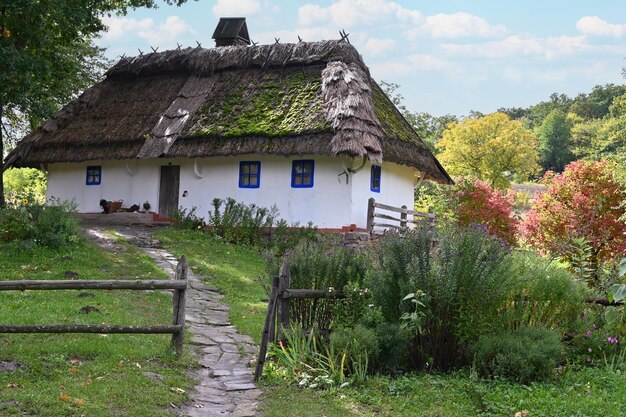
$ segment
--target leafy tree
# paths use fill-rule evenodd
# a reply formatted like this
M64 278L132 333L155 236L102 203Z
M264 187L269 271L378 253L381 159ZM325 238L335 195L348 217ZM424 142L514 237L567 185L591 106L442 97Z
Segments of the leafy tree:
M456 197L458 201L458 224L462 226L468 226L472 224L478 224L485 228L490 235L498 237L509 245L515 245L516 241L517 221L512 215L513 195L506 195L499 191L494 189L484 182L475 180L476 181L463 181L458 184L458 189L456 192Z
M549 101L544 101L530 107L529 112L529 126L533 128L539 126L548 114L554 110L557 109L567 113L572 103L572 99L564 94L552 93L550 97Z
M525 180L538 170L537 140L531 131L525 128L520 121L511 120L505 113L494 113L481 117L472 119L468 118L448 126L437 146L440 151L439 158L441 162L451 174L465 176L489 182L490 186L500 189L508 188L511 178L515 177L519 180Z
M524 119L529 117L530 113L530 108L512 107L510 108L498 108L497 112L506 114L513 120L519 120Z
M550 171L562 172L566 165L575 158L570 150L571 134L571 127L566 115L561 109L555 109L546 116L537 130L537 134L539 141L540 159L540 163L545 171L552 170Z
M612 103L609 108L609 113L611 117L618 117L626 115L626 92L624 95L618 96L613 99Z
M610 166L606 161L595 162L577 161L569 164L562 174L547 173L545 179L549 184L548 190L536 199L532 209L521 227L522 232L532 246L541 251L571 261L580 251L578 247L583 243L589 246L588 256L590 265L597 266L599 262L622 255L626 249L626 227L620 218L626 210L620 206L626 189L615 179Z
M13 168L4 172L4 177L3 179L7 202L9 206L18 207L23 200L37 204L44 204L47 179L45 175L42 171L32 168Z
M618 117L606 117L602 119L583 120L582 118L578 118L578 122L572 128L572 149L577 158L591 160L614 159L625 152L626 148L626 114Z
M622 85L607 84L603 86L596 85L589 94L579 94L572 103L570 110L572 112L587 120L594 119L598 119L602 118L609 113L609 109L615 97L623 95L626 91L626 86Z
M32 127L48 117L63 103L90 84L99 74L103 64L102 51L92 45L91 39L105 28L101 17L115 13L125 14L129 8L157 6L155 0L10 0L0 3L0 100L0 118L2 125L0 132L0 155L4 156L4 135L11 132L20 116L29 121ZM4 190L0 180L0 207L4 205ZM169 4L181 4L186 0L164 0ZM0 165L0 178L4 169Z

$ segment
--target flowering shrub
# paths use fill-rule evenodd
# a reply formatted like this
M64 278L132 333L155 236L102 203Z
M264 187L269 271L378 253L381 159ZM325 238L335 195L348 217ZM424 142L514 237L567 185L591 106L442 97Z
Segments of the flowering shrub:
M501 239L509 245L514 245L516 241L516 233L518 221L512 215L511 210L514 200L513 194L506 195L494 189L484 182L476 180L472 182L468 181L464 181L459 184L459 188L456 194L459 203L458 214L458 224L461 226L467 226L473 224L480 224L486 227L488 233Z
M589 255L593 264L623 254L626 249L626 226L619 219L626 210L620 206L625 189L614 179L607 162L592 162L576 161L568 165L562 174L547 173L543 180L549 184L548 190L536 199L532 209L521 227L521 231L531 245L540 251L562 257L570 262L572 243L577 239L584 238L592 248Z

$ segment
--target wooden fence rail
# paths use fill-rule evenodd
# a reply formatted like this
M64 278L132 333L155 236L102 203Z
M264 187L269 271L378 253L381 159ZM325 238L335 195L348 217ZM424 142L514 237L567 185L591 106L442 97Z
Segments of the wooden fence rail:
M286 260L282 264L280 269L279 276L273 278L268 307L261 342L259 354L257 358L255 374L255 382L261 377L266 359L268 345L270 342L274 343L285 339L283 331L290 328L290 299L295 298L343 298L344 295L342 291L315 289L290 289L291 279L288 264Z
M184 255L177 264L174 280L32 280L4 281L0 282L0 291L49 290L153 290L174 289L172 298L173 310L173 319L171 325L145 325L141 326L125 325L0 325L0 333L86 333L109 334L172 334L172 344L178 356L182 353L186 300L188 266Z
M370 234L379 233L375 228L394 229L405 229L412 225L422 225L425 221L433 227L436 218L435 214L431 213L420 212L408 209L405 205L398 207L388 205L376 202L374 198L370 198L368 201L367 224L366 228ZM392 213L381 213L380 210L384 210ZM379 218L386 222L377 221Z

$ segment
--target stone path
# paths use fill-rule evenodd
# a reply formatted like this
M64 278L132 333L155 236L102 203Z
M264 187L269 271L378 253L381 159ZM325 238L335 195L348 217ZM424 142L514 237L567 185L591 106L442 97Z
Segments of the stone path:
M229 322L228 307L221 302L219 292L189 270L185 328L192 333L189 348L201 367L189 370L188 375L198 382L193 391L188 392L193 402L175 413L180 416L203 417L225 416L242 417L254 417L262 415L258 412L259 398L262 393L253 382L253 368L247 366L258 351L251 337L239 334ZM149 229L137 227L115 227L118 233L140 248L157 262L155 263L173 277L177 261L176 257L163 249L156 247L158 242L154 241ZM86 234L103 235L98 228L89 227Z

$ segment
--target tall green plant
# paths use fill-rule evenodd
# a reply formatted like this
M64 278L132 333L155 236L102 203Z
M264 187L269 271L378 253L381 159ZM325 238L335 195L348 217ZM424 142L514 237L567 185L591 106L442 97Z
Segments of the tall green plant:
M459 229L452 227L436 233L426 228L403 234L391 234L384 237L377 247L377 267L370 275L369 283L372 288L375 305L380 307L387 322L396 323L418 311L419 306L420 324L411 348L413 364L417 367L429 366L443 371L465 363L467 346L480 336L499 326L500 320L499 308L504 304L509 291L511 266L506 245L488 236L484 228L472 227ZM421 306L403 301L407 294L419 292L426 294L420 298ZM433 242L439 242L433 250Z

